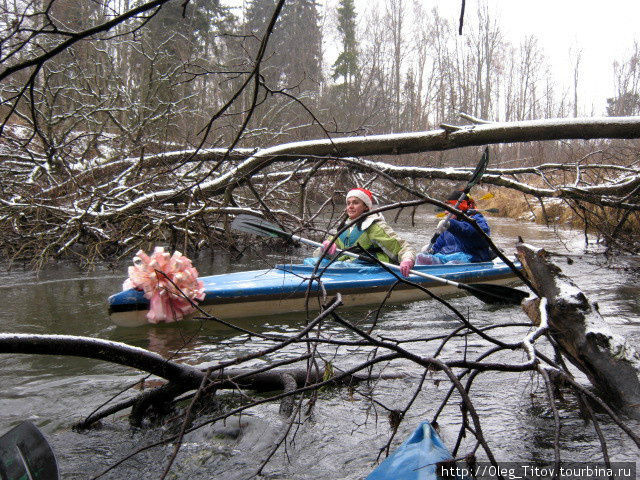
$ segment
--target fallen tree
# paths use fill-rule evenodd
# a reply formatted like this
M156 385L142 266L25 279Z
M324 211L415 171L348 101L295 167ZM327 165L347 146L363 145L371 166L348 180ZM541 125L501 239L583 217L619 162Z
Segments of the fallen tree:
M373 161L362 156L403 155L506 142L526 142L536 140L606 138L640 138L640 117L545 120L446 127L426 132L335 138L290 143L256 150L238 149L210 149L170 152L126 159L67 162L67 168L44 168L39 162L25 160L0 171L4 186L0 198L0 225L6 233L0 242L0 249L8 259L23 260L28 258L38 266L50 258L72 257L88 263L98 259L130 254L140 248L148 249L158 241L188 254L206 247L231 246L233 242L227 229L230 216L240 213L261 213L270 217L278 216L295 229L303 227L326 232L327 224L317 219L338 214L342 209L334 203L334 193L347 185L376 183L376 193L379 199L417 198L436 204L434 196L427 193L434 181L466 181L472 173L472 167L461 165L437 167L415 165L415 159L404 165ZM636 193L640 187L640 175L634 155L604 164L586 157L569 164L544 163L527 167L497 168L492 163L482 180L483 185L504 188L538 199L560 199L579 212L594 211L587 220L592 228L600 228L608 243L640 248L640 242L632 235L625 237L621 233L632 230L640 209ZM292 203L300 206L295 213L289 210ZM610 209L616 214L593 209Z
M599 313L598 305L590 302L584 294L550 259L546 251L521 243L517 245L517 254L528 277L540 296L524 302L523 308L536 326L547 324L547 332L562 351L568 360L587 376L594 387L614 406L620 408L627 414L640 420L640 353L620 335L615 334Z

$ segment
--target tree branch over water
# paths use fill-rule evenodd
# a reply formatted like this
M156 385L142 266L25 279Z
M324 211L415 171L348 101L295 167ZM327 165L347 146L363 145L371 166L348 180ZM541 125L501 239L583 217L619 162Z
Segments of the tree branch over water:
M229 241L221 229L226 228L228 216L236 213L263 211L270 215L286 213L297 224L307 224L307 218L293 216L285 206L302 193L302 207L311 200L317 211L310 212L309 224L327 205L341 175L356 170L375 176L381 172L399 182L448 180L465 181L471 173L471 167L426 167L376 162L360 156L404 155L495 143L578 138L640 138L640 117L611 118L547 120L466 126L414 133L326 139L291 143L261 149L228 151L221 149L182 151L94 164L84 163L75 169L50 170L47 176L35 176L32 167L17 166L0 172L7 179L0 202L0 223L7 233L0 245L8 258L32 257L39 263L51 257L75 256L90 261L97 256L127 254L141 247L149 249L148 241L164 241L187 252ZM640 172L637 165L611 162L608 166L586 160L572 165L546 163L529 167L507 168L490 167L482 184L518 191L538 199L560 199L580 211L591 226L600 225L592 216L607 217L595 209L609 208L619 212L640 210L636 190L640 189ZM632 219L615 215L617 224L603 232L610 243L615 244L614 228L623 232ZM313 195L299 191L299 181L318 186ZM396 187L382 182L378 194L383 197ZM416 186L416 196L423 196L425 187ZM281 171L290 164L296 165L294 171ZM212 161L217 165L215 173L207 167ZM280 182L277 190L271 188L272 182ZM323 166L318 168L317 159L323 159ZM636 241L626 242L633 250Z
M585 414L597 424L593 408L603 411L640 447L640 438L616 412L617 406L608 403L574 380L572 374L558 358L551 360L542 353L551 329L561 329L547 304L557 300L544 297L529 305L535 326L497 322L489 328L479 328L452 307L460 318L448 336L426 336L418 338L381 337L376 327L365 329L346 319L340 313L341 299L339 295L317 316L287 335L271 336L252 332L243 327L237 327L239 334L260 337L261 348L241 357L228 359L197 368L167 360L157 354L124 344L91 338L51 335L0 334L0 353L38 354L83 356L141 369L167 379L167 383L97 412L76 425L82 429L125 409L131 408L130 418L133 424L141 426L148 415L164 417L171 411L174 425L164 440L142 446L104 471L111 471L132 455L171 442L176 442L170 464L162 468L168 472L185 434L245 412L252 412L269 402L282 402L283 430L279 448L286 448L294 411L296 424L306 422L316 403L322 401L317 394L328 387L347 387L362 401L382 408L387 412L391 426L391 436L383 450L388 450L401 423L413 417L416 397L424 394L426 382L442 382L451 386L431 419L435 423L454 402L463 402L456 421L460 426L458 441L452 448L455 456L467 458L485 457L497 465L490 436L485 435L482 425L486 421L477 410L475 395L476 381L481 374L502 375L508 372L529 372L542 376L546 400L540 400L555 412L558 392L562 390L572 391L584 401ZM384 393L377 390L386 382L407 381L407 361L418 376L416 389L403 407L385 405ZM502 330L522 328L522 341L504 342ZM558 433L556 440L557 461L562 462L562 419L556 414ZM304 355L287 353L287 347L296 344L307 347ZM543 290L542 279L533 269L528 269L531 281ZM221 390L231 390L238 400L228 403L220 395ZM414 351L418 346L432 344L432 354L419 354ZM447 347L458 352L452 357L440 358ZM349 365L342 365L333 358L350 358ZM350 335L337 334L336 328L360 338L355 342ZM527 356L524 362L517 361L517 350ZM607 437L600 432L603 450L607 448ZM264 460L263 467L275 452L274 448ZM261 360L264 366L255 368L255 360ZM469 443L461 441L468 436L476 440ZM568 351L569 358L582 355ZM189 400L184 411L180 405ZM365 326L371 320L361 319ZM298 406L293 410L289 409L292 403ZM471 351L467 345L476 345ZM476 452L482 446L483 454ZM440 299L445 307L449 303Z

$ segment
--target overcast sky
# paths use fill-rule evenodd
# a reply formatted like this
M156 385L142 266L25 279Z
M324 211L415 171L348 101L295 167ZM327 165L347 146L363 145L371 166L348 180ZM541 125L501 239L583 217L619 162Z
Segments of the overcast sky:
M613 96L613 60L628 60L632 52L634 39L640 42L640 0L611 0L607 1L585 0L486 0L493 15L499 19L505 38L516 46L525 35L534 34L538 37L560 85L568 87L572 84L573 71L569 54L570 49L582 49L579 88L583 93L579 103L582 115L604 115L606 111L606 98ZM455 21L459 16L461 0L420 0L429 5L437 5L442 14ZM479 0L466 0L466 15L475 15Z

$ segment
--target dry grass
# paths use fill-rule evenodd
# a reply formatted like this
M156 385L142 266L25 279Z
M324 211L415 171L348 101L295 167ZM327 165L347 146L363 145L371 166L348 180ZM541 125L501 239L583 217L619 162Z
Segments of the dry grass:
M505 189L491 189L493 197L483 201L478 206L481 210L492 209L498 210L494 215L543 224L561 224L576 228L584 228L584 221L566 202L560 199L539 199L523 193ZM481 197L486 193L476 194L476 197Z
M589 232L608 239L607 244L622 242L626 247L632 248L636 245L640 245L640 213L636 212L627 215L624 211L606 207L600 207L586 204L582 206L559 199L545 199L541 200L525 194L507 189L494 188L490 190L478 190L474 192L474 198L478 199L478 206L479 210L497 209L497 212L491 212L491 215L512 218L518 220L550 225L565 225L575 229L584 230L587 222ZM479 200L485 195L490 193L494 195L490 198ZM623 218L622 227L618 226Z
M484 192L480 191L474 192L473 197L477 199L477 206L480 210L497 209L492 215L520 219L532 220L531 211L531 200L526 198L527 196L519 192L505 189L494 189ZM485 196L490 192L494 197L484 200L480 200Z

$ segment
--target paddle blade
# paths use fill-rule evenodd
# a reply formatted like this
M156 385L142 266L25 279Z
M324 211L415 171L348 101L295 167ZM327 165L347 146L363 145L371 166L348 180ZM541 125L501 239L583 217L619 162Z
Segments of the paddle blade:
M57 463L53 451L42 433L33 423L25 421L0 437L0 478L7 480L31 479L36 480L55 480L59 479Z
M495 195L493 193L489 192L477 199L478 201L482 201L490 199L495 197Z
M232 221L231 226L232 229L245 233L270 237L275 237L291 239L291 234L282 230L276 225L262 218L256 216L245 214L240 214Z
M486 170L489 159L489 149L487 145L484 150L483 154L472 175L472 176L463 192L468 194L471 189L481 178Z
M501 285L489 284L459 284L458 288L465 290L477 298L485 303L490 304L520 305L522 301L530 295L528 293L517 289Z

